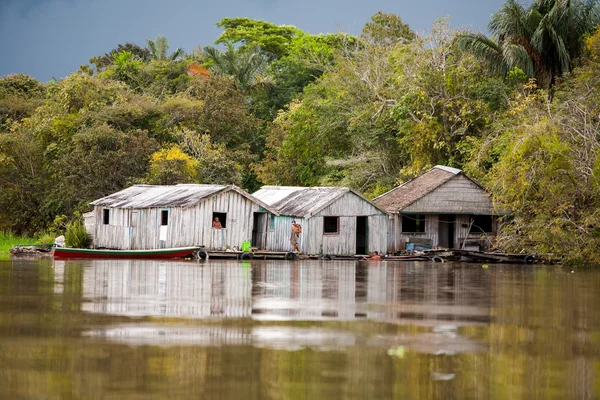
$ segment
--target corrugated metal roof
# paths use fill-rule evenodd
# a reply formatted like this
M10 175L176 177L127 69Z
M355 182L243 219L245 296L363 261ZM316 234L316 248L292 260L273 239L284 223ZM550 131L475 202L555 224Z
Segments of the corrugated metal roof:
M90 205L119 208L136 208L169 207L184 207L196 204L204 198L224 190L234 188L234 186L193 184L169 185L136 185L94 201Z
M285 215L297 217L308 217L325 207L350 190L349 188L339 187L302 187L280 186L264 186L252 195L278 211L281 215Z
M344 187L305 187L283 186L264 186L252 195L269 205L280 214L289 216L309 218L350 191L385 214L385 210L382 209L365 197L350 188Z
M408 181L373 200L376 204L390 213L397 213L411 204L422 198L457 175L462 174L483 189L480 184L467 176L459 169L439 165L430 169L421 175Z
M264 186L256 192L251 195L259 199L269 205L272 205L280 201L294 193L301 190L306 189L306 187L284 186Z

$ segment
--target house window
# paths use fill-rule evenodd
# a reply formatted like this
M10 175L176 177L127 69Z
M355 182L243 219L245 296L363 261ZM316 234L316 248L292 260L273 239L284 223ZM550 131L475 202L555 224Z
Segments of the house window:
M226 228L227 226L227 213L213 212L212 221L211 226L218 228L218 226L217 222L220 223L220 228Z
M270 217L269 230L273 231L274 229L275 231L275 215L271 214Z
M164 226L168 225L169 217L169 215L168 210L161 210L161 225Z
M103 209L103 223L104 225L108 225L110 220L110 210L108 209Z
M474 222L471 225L469 233L477 234L478 233L489 233L493 231L492 215L471 215L469 220Z
M340 217L337 216L333 217L323 217L323 233L327 235L339 234L339 218Z
M417 214L408 215L402 214L402 233L425 233L425 215L415 215Z

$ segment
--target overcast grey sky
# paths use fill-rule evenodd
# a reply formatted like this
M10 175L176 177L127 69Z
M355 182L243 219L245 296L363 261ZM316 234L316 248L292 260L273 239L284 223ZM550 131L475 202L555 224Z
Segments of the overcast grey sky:
M194 0L0 0L0 71L0 77L12 73L25 73L45 82L53 77L61 78L78 69L81 64L86 64L92 56L105 54L120 43L131 42L144 46L146 38L154 38L161 33L168 38L172 48L181 47L188 51L211 44L221 31L214 24L224 17L247 17L265 20L277 24L289 24L315 34L342 31L357 34L373 14L379 10L397 14L416 31L422 33L428 31L434 21L445 16L451 16L451 25L485 31L490 15L500 7L504 0L428 0L424 1L404 0L218 0L210 1Z

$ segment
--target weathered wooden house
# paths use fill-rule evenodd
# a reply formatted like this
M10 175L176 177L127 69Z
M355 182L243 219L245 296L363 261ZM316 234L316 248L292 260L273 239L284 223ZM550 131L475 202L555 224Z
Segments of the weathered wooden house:
M269 206L280 215L273 213L270 218L267 237L267 249L273 251L288 251L292 249L290 242L292 221L296 220L303 228L299 243L300 252L307 254L349 255L366 254L375 251L386 253L389 217L385 211L352 189L340 187L303 187L265 186L252 195Z
M264 249L266 245L267 227L271 208L235 185L215 185L181 184L172 186L136 185L92 202L94 217L93 227L94 247L114 249L149 249L194 246L204 246L209 250L218 250L242 246L243 241L252 241L253 245L260 249ZM212 224L216 217L220 220L221 228L214 228Z
M427 244L433 247L452 248L485 248L489 246L491 237L497 235L499 227L498 216L501 214L495 211L490 196L482 186L459 169L442 166L437 166L397 187L373 200L379 207L386 210L392 217L389 233L389 252L405 250L408 243Z

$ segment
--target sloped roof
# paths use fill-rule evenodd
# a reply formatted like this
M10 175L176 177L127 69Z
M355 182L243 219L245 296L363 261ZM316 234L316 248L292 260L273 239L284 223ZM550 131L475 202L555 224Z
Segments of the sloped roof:
M408 181L401 185L379 196L373 200L377 205L390 213L395 213L399 212L418 200L422 198L451 179L458 175L463 175L484 191L483 187L478 183L464 174L463 170L439 165L430 169L421 175Z
M384 213L385 211L369 200L352 189L345 187L304 187L282 186L264 186L252 195L272 207L282 215L309 218L331 204L338 199L347 193L352 192Z
M278 214L277 212L272 210L268 205L252 196L240 188L234 185L216 185L194 184L179 184L177 185L135 185L92 202L91 205L117 208L138 209L160 207L185 207L192 206L204 199L213 195L230 190L234 190L250 200L258 204L269 211Z

